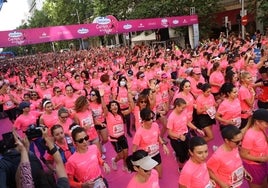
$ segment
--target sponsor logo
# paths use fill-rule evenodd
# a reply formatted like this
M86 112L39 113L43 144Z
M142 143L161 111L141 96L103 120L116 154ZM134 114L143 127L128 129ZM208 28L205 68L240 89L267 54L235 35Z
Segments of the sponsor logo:
M172 23L176 25L177 24L179 24L179 20L173 20Z
M77 30L77 33L81 34L85 34L89 32L89 30L85 28L81 28Z
M165 27L168 27L168 20L165 18L161 20L161 25Z
M124 27L123 28L127 30L132 28L132 25L130 24L126 24L122 26Z
M183 23L187 23L189 22L185 19L184 18Z
M7 35L11 38L18 38L23 36L23 33L15 31L10 33Z
M103 25L111 23L111 19L110 19L106 17L101 17L97 19L97 24Z
M144 28L144 26L141 22L138 27L139 28Z
M41 38L49 38L51 36L47 35L47 33L43 32L40 37Z
M150 26L156 25L156 22L151 22L147 24Z

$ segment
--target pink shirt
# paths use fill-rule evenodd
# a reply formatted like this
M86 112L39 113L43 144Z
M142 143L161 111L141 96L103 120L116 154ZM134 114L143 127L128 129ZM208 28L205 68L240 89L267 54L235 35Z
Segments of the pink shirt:
M138 146L138 148L142 149L148 152L149 155L153 157L159 153L159 137L160 133L159 126L157 123L153 122L150 129L147 129L143 127L140 127L136 132L133 139L133 144Z
M175 112L173 110L169 116L167 123L167 128L171 130L173 132L179 135L181 135L188 132L188 126L187 128L188 121L187 114L187 110L183 110L179 115Z
M239 154L238 148L234 149L231 151L225 151L221 145L215 152L208 161L207 164L208 168L212 170L218 178L222 180L224 182L229 185L232 185L232 187L237 188L241 186L243 182L244 173L244 169L242 163L242 161ZM218 184L217 187L219 187Z
M63 100L64 96L62 95L58 95L60 96L53 96L51 100L53 104L54 107L58 107L55 109L58 109L64 105L64 101L63 103L64 99Z
M16 106L12 100L11 99L9 95L7 94L3 94L5 95L0 95L0 101L4 102L3 103L3 110L7 110L15 108Z
M252 155L258 157L263 156L267 156L268 154L268 144L266 140L266 138L263 132L261 131L253 130L255 129L252 128L248 129L244 136L242 143L242 147L248 150L249 150L251 156ZM260 164L252 161L251 161L245 160L245 162L252 164Z
M75 104L75 102L78 97L79 96L75 94L74 93L72 97L66 96L63 97L63 102L65 107L69 109L73 109Z
M32 124L36 124L36 121L38 117L40 114L40 112L34 111L30 111L28 115L21 114L15 121L14 123L14 127L19 130L25 131L29 126L30 125Z
M120 137L120 136L124 135L125 131L124 130L124 123L122 117L119 115L115 115L115 116L110 112L108 112L106 119L108 132L109 136L116 138Z
M52 111L52 112L51 114L43 113L41 117L39 118L42 118L44 123L49 129L58 122L58 116L57 111Z
M241 106L243 113L241 113L241 117L245 119L249 117L250 115L251 117L252 111L252 107L251 107L247 104L245 100L247 99L251 99L253 96L251 92L250 92L248 88L243 85L241 85L241 86L238 93L238 97L240 101Z
M90 102L90 107L92 111L92 113L94 120L100 122L98 123L103 123L105 120L103 112L102 104L99 104L94 102Z
M104 99L105 104L107 104L111 101L112 97L111 95L112 91L111 93L111 87L108 85L103 85L103 84L99 86L99 89L102 89L104 92L103 101Z
M178 92L180 93L176 93L173 98L173 100L174 102L176 98L182 98L186 101L187 107L186 105L187 113L187 114L189 121L192 121L192 118L194 106L195 100L192 94L190 93L187 94L187 95L183 92Z
M127 186L127 188L160 188L159 184L159 180L157 171L154 169L152 169L151 172L150 176L146 182L142 183L137 181L136 177L135 176L133 177L132 178Z
M184 166L179 176L179 184L183 185L188 188L212 188L212 183L211 183L207 167L206 163L203 163L199 164L195 163L190 159L189 159Z
M80 112L76 113L76 117L79 119L79 123L81 127L84 127L87 131L88 137L89 135L90 140L93 140L97 138L98 136L97 132L94 126L94 122L92 114L93 113L89 110L84 111L86 112Z
M160 85L160 91L162 94L162 98L163 102L169 102L169 90L171 89L171 85L169 83L165 82L161 82Z
M199 95L196 100L196 107L199 109L207 109L215 107L216 104L214 96L211 93L209 96L205 97L204 94L200 95ZM203 112L203 114L207 114L207 112Z
M224 99L220 105L219 106L217 110L217 112L221 115L223 119L230 120L240 121L239 120L239 118L241 123L241 107L240 102L238 98L237 98L232 101L231 101L228 99ZM224 126L224 123L220 123L223 124Z
M224 82L224 74L223 76L222 72L218 71L213 71L215 72L212 72L209 78L209 83L212 84L217 84L221 86L217 86L211 85L211 92L214 93L218 93L220 89L220 88Z
M70 135L71 135L69 128L69 126L73 123L73 119L72 119L68 117L65 123L63 123L59 121L56 123L62 126L65 134Z
M133 111L135 119L135 127L137 131L139 127L141 127L142 120L140 116L140 107L139 106L135 106Z
M88 151L85 153L80 153L76 152L72 155L69 158L65 166L67 174L72 176L76 178L78 181L83 183L90 180L93 180L101 175L101 170L100 165L102 160L101 159L101 155L96 145L92 145L88 146Z
M114 87L112 92L114 96L116 96L115 100L117 100L119 102L121 110L122 109L128 108L129 104L128 99L128 92L126 88L124 87Z

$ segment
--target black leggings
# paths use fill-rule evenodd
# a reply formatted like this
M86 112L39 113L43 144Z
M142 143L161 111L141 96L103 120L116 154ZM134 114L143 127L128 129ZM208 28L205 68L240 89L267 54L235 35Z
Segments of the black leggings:
M177 160L179 160L179 162L183 164L184 163L189 159L188 148L189 150L189 139L190 139L188 135L187 136L185 141L177 140L170 138L171 144L172 147L176 154Z
M124 118L126 125L128 135L130 133L131 119L131 114L130 113L126 115L124 115Z

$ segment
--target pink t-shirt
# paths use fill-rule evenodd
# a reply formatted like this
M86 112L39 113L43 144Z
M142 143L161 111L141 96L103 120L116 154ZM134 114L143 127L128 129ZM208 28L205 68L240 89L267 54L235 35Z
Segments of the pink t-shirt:
M173 132L179 135L181 135L188 132L188 126L187 128L188 121L187 114L187 110L185 108L179 115L175 112L173 110L169 116L167 123L167 128L171 130Z
M140 116L140 107L139 106L135 106L133 112L135 119L135 127L137 131L139 127L141 127L142 120Z
M69 109L73 109L75 104L75 102L78 97L79 96L75 94L74 93L72 97L66 96L63 97L63 102L65 107Z
M79 123L81 127L84 127L87 131L88 137L89 135L90 140L93 140L97 138L98 136L97 132L94 126L94 122L92 114L93 113L89 110L85 110L87 111L81 112L76 113L76 117L79 119Z
M9 95L7 94L3 94L5 95L0 95L0 101L4 102L3 103L3 110L7 110L15 108L16 106L12 100L11 99Z
M175 94L173 98L173 102L172 103L174 102L176 98L182 98L186 101L187 107L186 105L187 113L187 114L189 121L192 121L192 117L193 113L195 100L192 94L191 93L185 94L184 92L180 92L176 94Z
M159 184L159 180L157 171L154 169L152 169L151 172L150 176L146 182L142 183L137 181L136 177L135 176L133 177L132 178L129 183L128 182L127 188L160 188Z
M62 126L65 134L70 135L71 134L69 128L69 126L73 123L73 119L72 119L68 117L65 123L63 123L59 121L56 123Z
M51 114L43 113L41 117L39 118L42 118L44 123L49 129L58 122L58 116L57 111L52 111L52 112Z
M211 182L210 179L206 163L202 163L200 164L195 163L190 159L189 159L184 166L179 176L179 184L180 184L188 188L211 188L213 187Z
M235 120L237 122L241 121L241 107L240 102L238 98L237 98L232 101L231 101L228 99L224 99L217 109L217 113L219 113L222 117L223 119L230 120ZM222 123L220 123L224 125L226 124ZM240 126L240 123L239 125L236 126Z
M117 100L119 102L120 106L121 110L122 109L128 108L129 104L128 99L128 92L126 88L124 87L114 87L112 92L115 97L116 95L116 99L114 100Z
M252 108L247 104L245 100L247 99L251 99L253 97L251 92L250 92L248 88L243 85L241 85L241 86L238 93L238 98L239 98L242 110L245 113L241 113L241 118L244 118L245 119L249 117L250 115L251 117L252 112Z
M220 88L224 82L224 74L223 76L222 72L218 71L213 71L215 72L212 72L209 78L209 83L212 84L217 84L221 86L217 86L211 85L211 92L214 93L218 93L220 89Z
M58 109L61 107L63 107L64 103L63 101L65 100L63 98L65 97L62 95L58 95L60 96L53 96L51 100L55 109L55 106L57 110Z
M211 94L208 96L207 97L202 94L203 95L199 95L196 100L196 107L199 109L207 109L215 107L216 104L214 96ZM207 112L203 112L203 114L207 114Z
M221 145L209 159L207 163L208 168L214 172L217 177L230 186L237 188L241 186L243 182L244 173L244 169L242 163L242 161L239 154L238 148L236 148L231 151L225 151L223 147ZM218 184L217 187L219 187Z
M124 135L125 131L124 130L124 123L122 117L119 115L114 115L110 112L108 112L106 119L108 132L109 136L116 138L120 137L120 136Z
M152 157L158 154L159 152L159 138L160 132L159 127L157 123L153 122L150 129L147 129L141 126L136 132L133 139L133 144L138 146L138 148L142 149L148 152L148 154Z
M93 180L101 175L101 170L100 165L102 160L101 159L101 155L96 145L92 145L88 146L88 151L85 153L80 153L76 152L72 155L69 158L65 166L67 174L72 176L76 178L78 181L83 183L90 180L93 181Z
M29 125L34 124L36 124L36 121L40 114L40 112L34 111L30 111L28 115L21 114L15 121L14 123L14 127L19 130L25 131L29 126Z
M160 91L162 95L162 98L163 102L169 102L170 98L169 97L169 90L171 89L171 85L169 83L165 82L161 82L159 88L160 86Z
M100 122L98 123L103 123L105 120L103 112L102 104L99 104L94 102L90 102L90 107L92 111L92 113L94 120Z
M99 89L101 89L105 92L104 93L103 99L106 105L107 104L111 101L112 98L111 95L112 91L111 93L111 87L108 85L103 85L103 84L99 86Z
M198 83L205 83L205 81L203 77L201 75L200 78L198 81L195 79L189 76L189 77L186 78L190 81L191 85L191 91L194 96L198 96L198 95L202 94L202 90L198 89L197 87Z
M267 156L268 154L268 145L264 133L261 131L253 130L255 129L252 128L248 129L244 136L242 143L242 147L250 151L250 155L258 157L263 156ZM251 161L245 160L245 162L252 164L258 164L258 163Z

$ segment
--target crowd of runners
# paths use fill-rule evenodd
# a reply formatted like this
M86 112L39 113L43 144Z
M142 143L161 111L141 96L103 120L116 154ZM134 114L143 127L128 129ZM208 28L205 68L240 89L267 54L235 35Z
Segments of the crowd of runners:
M135 172L127 187L159 188L159 179L162 178L164 161L162 161L161 154L174 153L178 164L178 184L179 188L240 187L245 179L251 188L267 188L268 164L268 140L267 136L268 118L268 39L257 32L248 41L232 35L227 39L221 36L218 40L206 40L196 49L184 49L172 43L166 47L161 46L137 45L131 48L122 46L115 48L98 47L85 50L31 55L1 61L0 95L1 115L7 116L12 123L17 147L23 159L26 136L30 142L30 152L36 154L49 171L56 171L58 176L66 178L58 184L74 187L108 187L110 183L105 180L105 174L121 169L126 173ZM30 171L31 165L20 165L21 172L20 185L26 187L40 187L37 174ZM212 126L219 126L223 141L221 146L213 148L215 152L208 158L208 143L214 139ZM2 183L6 182L8 188L15 184L15 173L18 163L12 173L8 173ZM106 158L106 149L104 145L110 141L115 151L115 157ZM0 161L0 170L3 159L7 160L6 154L8 149L1 152L3 157ZM124 168L118 169L118 163L122 163ZM171 144L172 152L166 145ZM62 160L58 161L58 152ZM132 142L127 141L132 136ZM65 168L61 168L62 161ZM131 144L132 151L128 150Z

